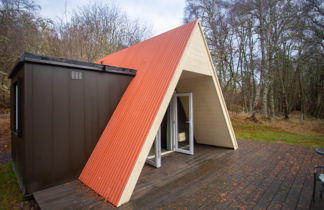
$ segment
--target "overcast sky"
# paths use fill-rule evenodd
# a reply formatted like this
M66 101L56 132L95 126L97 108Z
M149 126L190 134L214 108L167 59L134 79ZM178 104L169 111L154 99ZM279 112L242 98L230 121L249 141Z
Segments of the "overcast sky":
M185 5L185 0L96 0L96 2L114 2L132 18L137 18L153 25L153 31L154 35L159 34L176 27L182 24L184 7ZM44 17L54 18L58 17L63 18L65 13L65 7L66 9L66 13L69 18L73 10L74 10L81 6L88 4L89 0L36 0L34 1L42 7L40 14Z

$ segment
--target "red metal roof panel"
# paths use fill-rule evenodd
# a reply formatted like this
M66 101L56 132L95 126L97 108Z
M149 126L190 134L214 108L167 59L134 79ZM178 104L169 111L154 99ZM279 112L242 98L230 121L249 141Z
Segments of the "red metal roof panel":
M194 21L187 24L120 51L98 60L98 63L102 62L107 65L136 69L137 73L122 97L107 126L104 130L96 146L84 168L79 178L84 183L113 204L117 206L134 166L143 146L170 82L179 62L188 40L194 27L197 22Z

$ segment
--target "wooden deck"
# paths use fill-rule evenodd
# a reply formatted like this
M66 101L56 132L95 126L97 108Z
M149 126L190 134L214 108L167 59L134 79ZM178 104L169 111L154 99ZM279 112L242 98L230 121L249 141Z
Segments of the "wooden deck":
M319 200L319 192L317 191L315 204L311 204L312 184L312 166L319 164L324 165L324 157L316 154L313 148L281 144L255 142L239 140L240 149L236 151L204 145L195 145L195 155L191 156L177 153L172 153L162 158L162 167L158 169L146 165L142 172L130 202L122 206L121 209L150 209L163 208L168 209L172 208L207 209L235 209L239 208L246 209L310 209L324 209L324 202ZM101 197L78 181L69 183L44 190L33 194L41 209L59 209L68 208L73 209L90 208L113 209L112 205L103 201Z

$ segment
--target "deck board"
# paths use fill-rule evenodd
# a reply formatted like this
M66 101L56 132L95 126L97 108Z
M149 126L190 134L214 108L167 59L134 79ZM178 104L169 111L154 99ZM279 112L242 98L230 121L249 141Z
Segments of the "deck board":
M319 192L317 191L315 204L311 205L312 185L312 169L314 165L324 164L324 157L316 154L313 148L290 145L239 140L239 150L235 151L227 149L204 145L195 145L195 155L193 156L177 153L168 154L162 158L162 167L158 169L145 165L136 186L130 202L120 207L122 209L186 208L195 209L236 209L240 208L249 209L276 209L280 208L287 209L324 209L324 201L319 201ZM41 209L90 209L115 209L112 205L106 202L93 191L78 181L74 181L35 193L34 196Z

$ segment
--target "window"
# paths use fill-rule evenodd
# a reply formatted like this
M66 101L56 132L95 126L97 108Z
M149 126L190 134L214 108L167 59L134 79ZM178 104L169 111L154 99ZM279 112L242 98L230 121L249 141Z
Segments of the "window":
M16 135L20 136L21 134L21 97L22 99L21 92L21 83L22 82L18 81L14 83L12 87L12 102L13 104L12 109L12 113L13 115L11 119L12 119L12 129L16 134Z
M15 132L19 133L18 132L19 128L19 103L20 105L19 98L19 86L17 82L14 86L15 96Z

